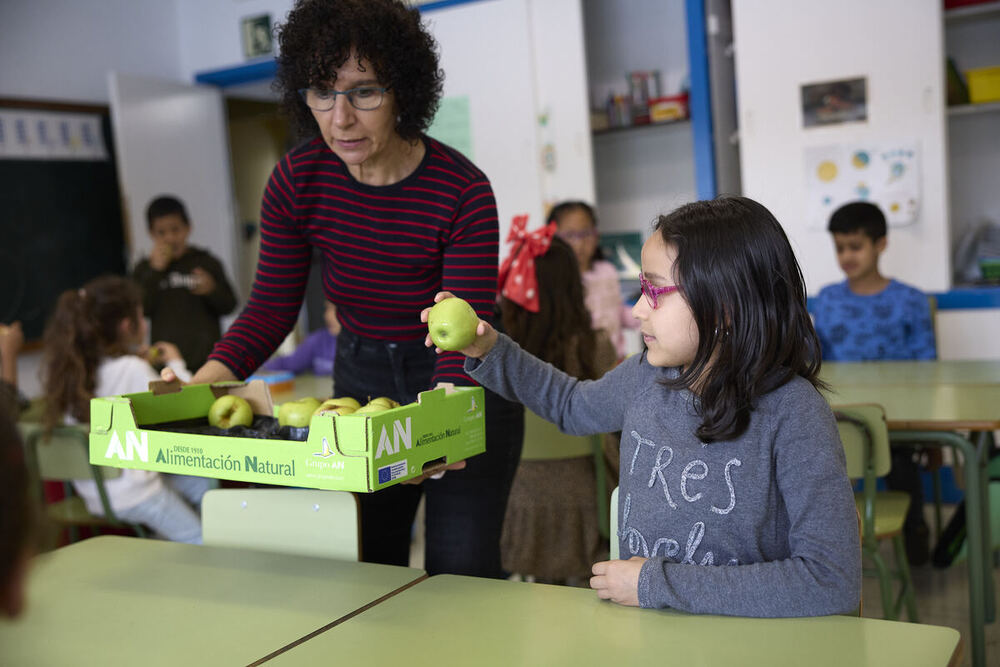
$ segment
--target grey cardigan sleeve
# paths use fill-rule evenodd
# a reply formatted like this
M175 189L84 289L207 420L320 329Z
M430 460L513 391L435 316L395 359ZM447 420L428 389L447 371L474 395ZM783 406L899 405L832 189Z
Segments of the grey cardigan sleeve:
M579 435L613 432L621 430L634 383L626 381L638 365L638 355L628 360L596 381L584 381L574 378L521 349L516 343L504 334L500 334L496 346L482 359L466 358L465 370L477 382L510 400L519 402L536 414L554 423L565 433Z

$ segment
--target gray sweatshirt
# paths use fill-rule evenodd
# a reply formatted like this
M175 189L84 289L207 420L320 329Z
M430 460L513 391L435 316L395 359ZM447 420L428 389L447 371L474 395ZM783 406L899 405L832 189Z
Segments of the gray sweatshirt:
M760 399L746 431L734 440L703 444L694 434L701 422L691 392L666 389L657 380L676 377L679 369L650 366L644 354L633 356L597 381L579 381L522 350L505 335L482 360L466 359L465 369L476 381L557 424L564 432L578 435L622 431L618 506L620 557L645 556L638 583L638 601L643 608L673 608L689 612L760 617L787 617L847 613L858 607L861 585L860 544L853 495L833 414L825 400L810 383L799 376Z

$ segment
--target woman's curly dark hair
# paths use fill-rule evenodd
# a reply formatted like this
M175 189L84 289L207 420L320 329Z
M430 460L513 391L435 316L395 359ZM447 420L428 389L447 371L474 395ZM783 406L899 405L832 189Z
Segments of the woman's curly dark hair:
M334 85L336 70L344 64L354 50L359 60L365 60L372 66L379 81L393 93L399 114L396 131L406 141L416 141L433 119L442 92L444 75L439 67L436 41L422 26L419 12L409 8L399 0L298 0L284 22L276 28L280 46L274 87L281 94L283 108L292 120L295 129L301 138L316 136L318 129L312 114L299 95L297 90L309 87L325 88Z

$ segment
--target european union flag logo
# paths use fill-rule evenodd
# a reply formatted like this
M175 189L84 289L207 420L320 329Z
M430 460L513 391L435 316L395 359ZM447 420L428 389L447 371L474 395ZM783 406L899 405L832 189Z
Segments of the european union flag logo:
M391 473L389 465L378 469L378 483L383 484L391 481Z

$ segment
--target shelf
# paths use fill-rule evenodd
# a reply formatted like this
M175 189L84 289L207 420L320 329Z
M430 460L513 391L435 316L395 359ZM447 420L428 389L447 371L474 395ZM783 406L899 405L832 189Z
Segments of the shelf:
M995 15L1000 18L1000 0L966 6L945 10L944 15L945 20L949 22L983 18Z
M592 136L596 137L621 134L631 132L639 132L653 128L659 128L673 126L686 125L690 123L690 119L686 118L672 121L616 127L599 130L592 130Z
M961 116L975 114L996 112L1000 112L1000 101L986 103L968 104L952 106L947 107L947 114L950 116Z

